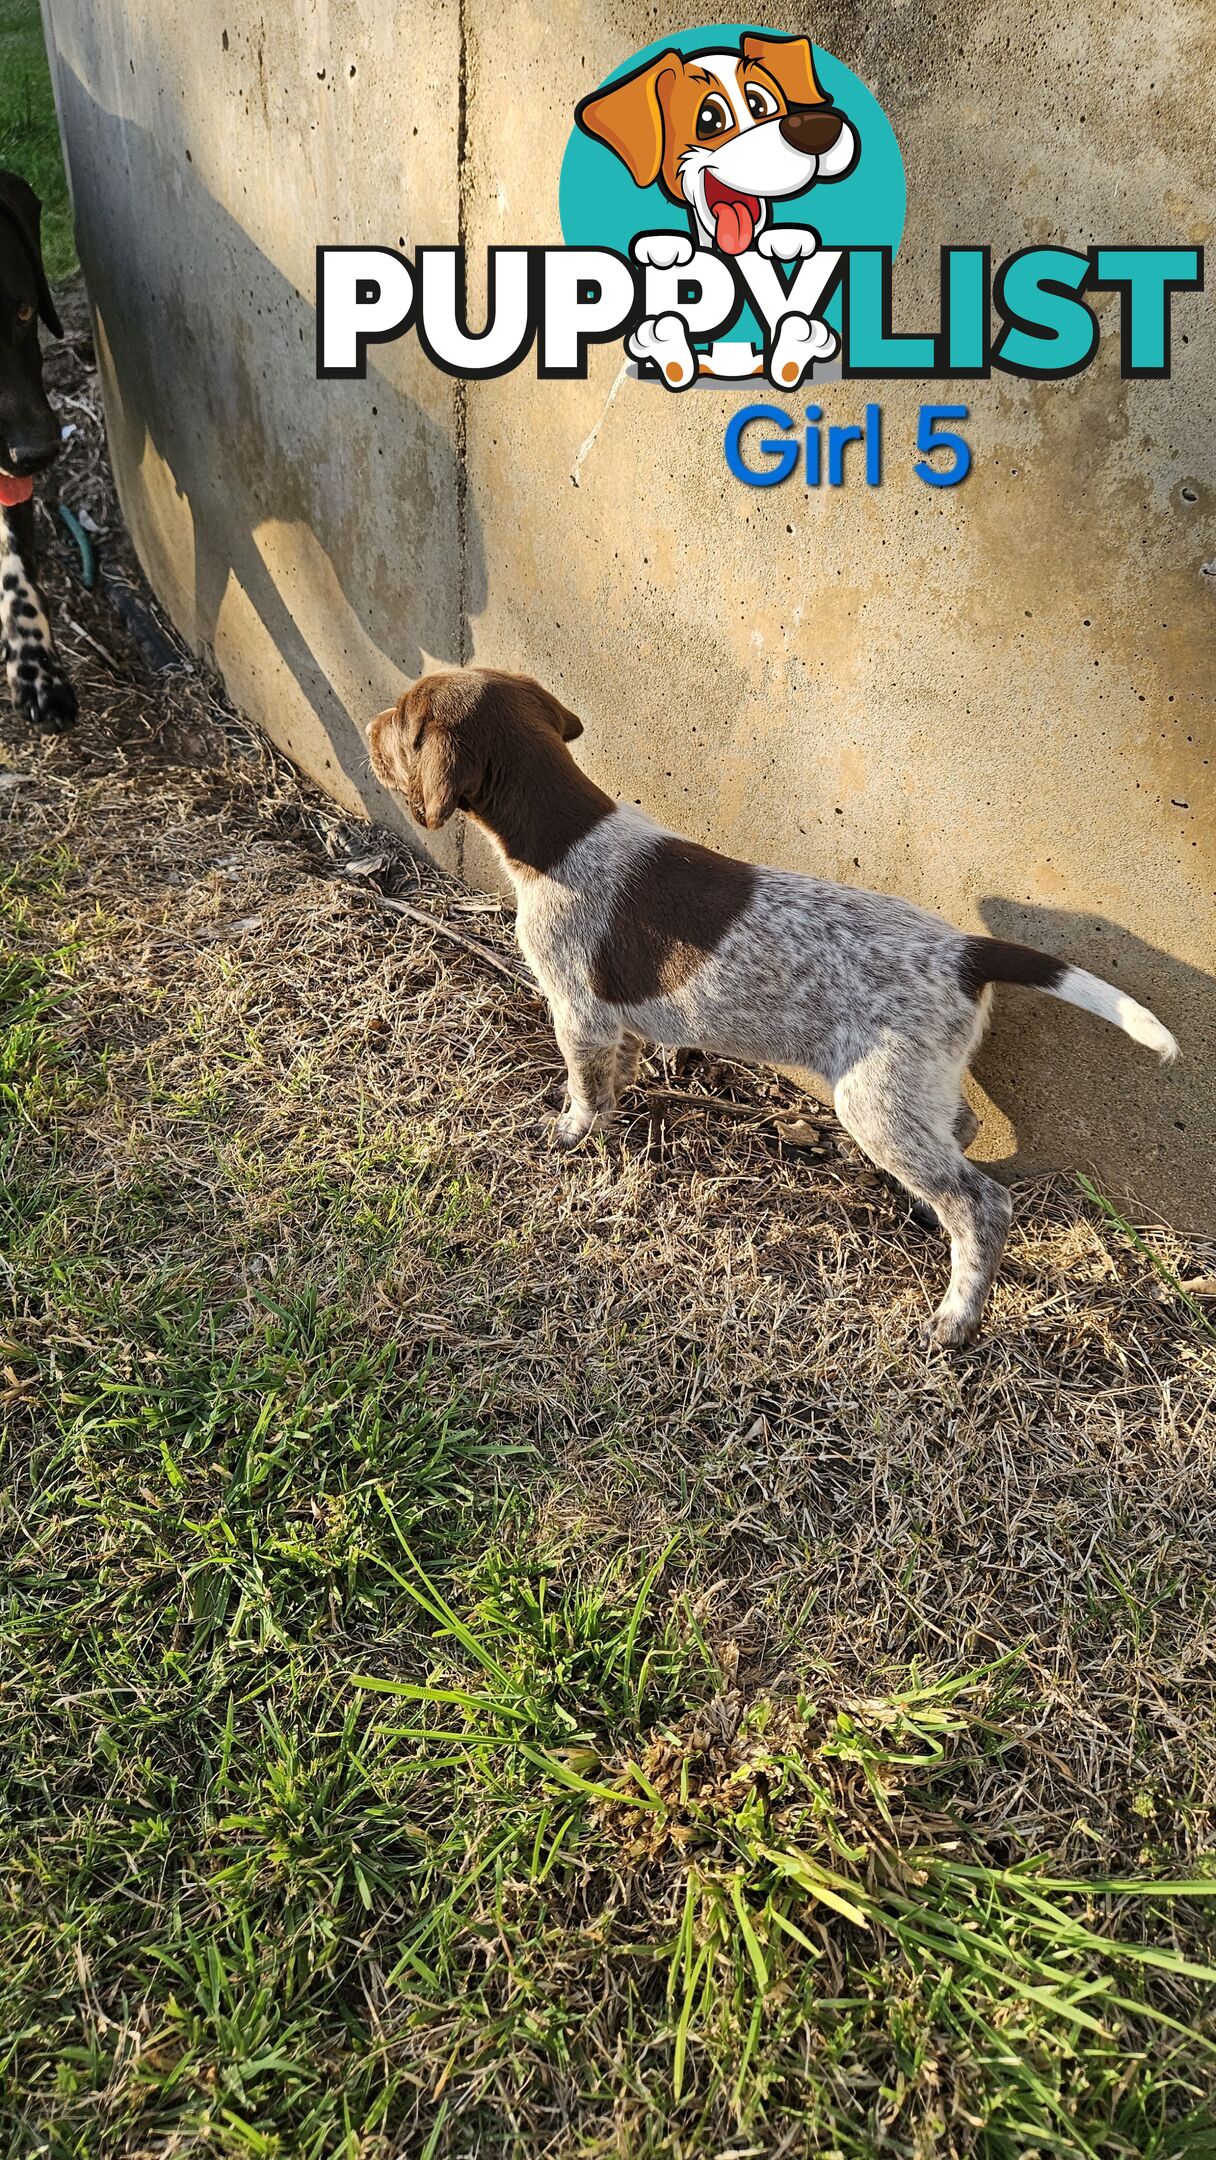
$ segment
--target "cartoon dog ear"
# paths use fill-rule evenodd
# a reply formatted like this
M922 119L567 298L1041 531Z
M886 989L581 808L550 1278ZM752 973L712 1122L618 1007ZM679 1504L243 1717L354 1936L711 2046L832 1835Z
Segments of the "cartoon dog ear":
M41 201L25 180L12 172L0 172L0 211L8 216L15 227L26 253L34 280L40 318L53 335L61 339L65 335L51 296L43 265L40 236Z
M776 38L749 33L742 38L742 52L745 60L757 60L779 85L789 107L806 106L827 102L815 76L811 43L806 37Z
M576 123L592 137L606 144L625 164L638 187L649 187L659 175L662 161L664 120L659 93L664 77L675 77L684 65L681 55L672 49L638 71L580 101L575 113Z

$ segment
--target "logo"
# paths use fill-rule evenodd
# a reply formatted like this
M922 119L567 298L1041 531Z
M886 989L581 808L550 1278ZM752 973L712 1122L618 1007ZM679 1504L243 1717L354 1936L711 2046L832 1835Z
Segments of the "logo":
M471 321L463 249L418 244L412 257L385 246L321 246L317 252L317 373L324 378L363 378L369 346L413 333L435 367L470 380L505 374L532 356L540 379L585 377L591 345L621 341L632 372L673 392L763 379L787 394L825 378L982 380L995 369L1032 381L1068 378L1090 366L1101 342L1095 295L1116 294L1121 373L1129 379L1170 375L1172 296L1203 288L1202 249L1151 244L1019 247L997 266L990 241L942 247L939 320L913 331L895 329L895 266L906 206L904 170L894 128L875 97L845 63L803 36L738 24L680 32L635 55L578 103L560 174L559 209L563 246L539 245L530 234L486 251L483 299ZM965 407L925 407L939 417L965 415Z
M559 204L563 236L573 246L607 240L645 269L669 275L650 278L646 297L655 303L625 340L639 371L678 391L706 378L740 381L765 374L775 387L793 391L810 374L819 380L838 375L840 240L897 249L905 216L905 181L896 136L879 104L851 70L803 37L776 36L739 27L690 33L648 49L580 102L562 168ZM697 336L715 312L723 319L716 335Z

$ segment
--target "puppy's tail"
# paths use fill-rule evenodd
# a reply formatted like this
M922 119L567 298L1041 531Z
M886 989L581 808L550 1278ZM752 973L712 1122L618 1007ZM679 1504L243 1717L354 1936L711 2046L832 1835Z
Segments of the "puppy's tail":
M1030 986L1102 1017L1154 1052L1165 1062L1172 1062L1180 1056L1178 1042L1153 1013L1123 992L1093 974L1021 944L980 936L965 937L960 965L960 983L969 996L977 997L988 983L1008 982Z

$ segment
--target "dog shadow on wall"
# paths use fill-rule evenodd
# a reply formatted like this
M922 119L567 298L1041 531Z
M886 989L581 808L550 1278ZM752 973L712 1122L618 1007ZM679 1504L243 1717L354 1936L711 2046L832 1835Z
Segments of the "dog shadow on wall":
M1022 942L1086 967L1150 1007L1175 1035L1182 1051L1179 1065L1163 1069L1154 1057L1097 1018L1032 991L1000 986L996 993L992 1025L973 1068L976 1081L1016 1133L1015 1151L1002 1160L1001 1169L1013 1174L1046 1166L1095 1170L1116 1195L1136 1196L1140 1186L1161 1188L1162 1168L1180 1193L1188 1185L1184 1165L1204 1160L1201 1138L1190 1129L1202 1104L1203 1079L1216 1052L1216 979L1100 916L993 897L978 902L988 934ZM1196 1177L1190 1228L1213 1210Z
M401 828L404 813L371 776L363 727L431 658L455 664L470 651L469 616L485 606L485 568L476 516L462 498L460 468L448 431L381 374L373 348L366 382L315 380L316 310L193 175L174 100L164 99L165 136L116 118L100 105L60 53L58 72L80 247L111 387L109 420L126 513L170 610L198 647L220 651L237 695L265 716L280 742L314 770L336 765L379 821ZM290 712L275 725L275 674L288 668L327 742L298 745ZM437 397L452 407L453 385L436 374Z

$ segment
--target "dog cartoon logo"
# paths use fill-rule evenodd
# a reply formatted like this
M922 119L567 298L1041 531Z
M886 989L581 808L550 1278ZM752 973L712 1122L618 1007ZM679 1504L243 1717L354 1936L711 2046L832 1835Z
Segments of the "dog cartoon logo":
M774 220L770 206L851 174L861 153L858 129L819 86L810 40L748 32L733 50L714 45L687 54L672 48L582 99L574 115L579 128L619 157L638 189L659 186L666 199L687 211L690 236L645 234L633 246L637 261L663 269L685 268L701 250L736 259L753 252L770 263L797 264L815 255L819 235L808 227ZM697 376L768 372L773 381L792 387L816 361L832 359L839 345L831 326L792 306L775 327L764 366L750 346L714 344L708 353L695 354L680 316L672 313L642 319L627 342L634 359L651 363L670 388L685 388Z

